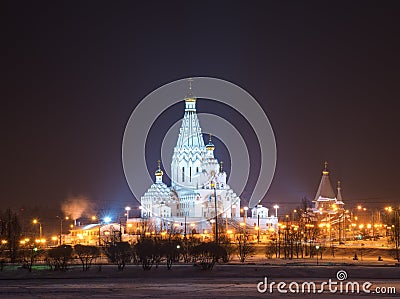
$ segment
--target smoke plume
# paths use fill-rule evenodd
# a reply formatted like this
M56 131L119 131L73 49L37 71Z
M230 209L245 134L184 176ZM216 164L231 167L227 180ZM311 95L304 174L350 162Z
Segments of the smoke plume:
M93 213L93 209L92 204L88 199L87 197L83 196L74 196L66 199L62 205L61 208L65 216L68 216L75 220L83 216L90 216L90 213Z

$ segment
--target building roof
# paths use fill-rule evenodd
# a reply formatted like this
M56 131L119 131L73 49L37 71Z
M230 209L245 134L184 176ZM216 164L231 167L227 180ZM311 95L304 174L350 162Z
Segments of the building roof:
M327 162L325 162L325 166L323 172L322 171L322 176L316 195L314 200L316 201L321 200L327 200L332 199L332 200L336 199L336 196L329 177L329 172L327 168Z

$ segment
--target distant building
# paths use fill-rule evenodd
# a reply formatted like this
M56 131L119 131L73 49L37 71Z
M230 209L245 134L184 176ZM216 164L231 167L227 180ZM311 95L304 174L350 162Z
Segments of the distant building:
M340 180L338 183L337 189L337 193L335 193L333 188L329 177L328 164L326 161L324 165L324 169L322 172L322 176L316 195L313 202L314 204L314 210L313 208L314 213L318 213L321 215L332 214L336 214L341 212L344 208L344 203L342 198L341 191Z
M75 226L70 230L70 234L65 236L65 244L69 244L73 245L78 244L87 245L91 245L95 246L100 244L101 245L112 242L120 240L120 229L121 231L121 235L124 234L124 226L117 223L112 223L103 225L99 224L91 224L83 226Z
M256 205L251 211L251 217L250 219L246 219L246 224L251 225L254 227L258 227L262 230L269 230L269 231L277 229L278 222L278 218L277 217L273 215L269 216L269 209L260 205Z
M338 181L336 192L334 191L329 177L328 164L329 163L325 162L321 180L315 197L313 202L314 206L311 210L312 218L317 221L319 226L325 233L326 239L342 241L346 238L346 222L349 223L351 219L344 208L344 203L341 192L341 183Z

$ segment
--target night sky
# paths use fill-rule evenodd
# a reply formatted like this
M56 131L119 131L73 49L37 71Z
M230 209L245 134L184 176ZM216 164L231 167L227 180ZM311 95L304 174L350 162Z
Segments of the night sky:
M209 76L228 80L244 88L258 100L268 116L275 132L278 154L276 174L269 192L264 201L267 205L292 203L297 204L304 195L313 200L319 183L324 161L328 161L332 182L341 179L344 201L350 206L360 203L381 206L399 201L400 142L399 138L400 52L400 5L398 1L262 1L258 2L184 1L148 1L144 4L137 4L132 1L55 1L11 1L1 5L2 41L1 53L2 143L0 208L40 207L57 210L68 196L83 195L89 198L98 209L118 209L135 202L124 177L121 159L122 135L131 113L140 100L153 90L171 81L192 76ZM147 157L155 168L159 153L155 151ZM183 105L174 115L177 120L183 116ZM225 109L214 107L222 116ZM153 134L155 142L162 137Z

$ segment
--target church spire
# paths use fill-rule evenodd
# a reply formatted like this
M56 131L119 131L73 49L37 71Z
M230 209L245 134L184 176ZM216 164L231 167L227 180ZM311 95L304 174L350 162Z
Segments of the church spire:
M324 163L324 169L322 173L324 174L322 175L329 175L328 167L328 163L326 160Z
M196 98L193 93L193 79L188 79L189 87L185 100L185 110L180 129L171 164L171 183L173 187L177 186L182 187L195 187L196 183L193 179L194 174L201 172L202 159L204 158L206 151L201 129L196 110Z
M187 81L189 82L189 90L188 90L186 98L194 98L193 92L192 89L192 82L195 81L191 78L190 77Z
M341 202L343 202L343 200L341 192L341 183L340 179L337 183L337 200Z
M332 185L330 181L328 167L328 162L324 162L324 169L322 172L322 176L318 190L315 197L315 201L319 201L317 200L321 198L328 199L334 199L336 198L335 193L332 187Z
M189 111L194 112L196 111L196 98L193 93L192 88L192 82L195 81L191 78L188 79L189 85L189 89L186 96L185 101L185 111Z

